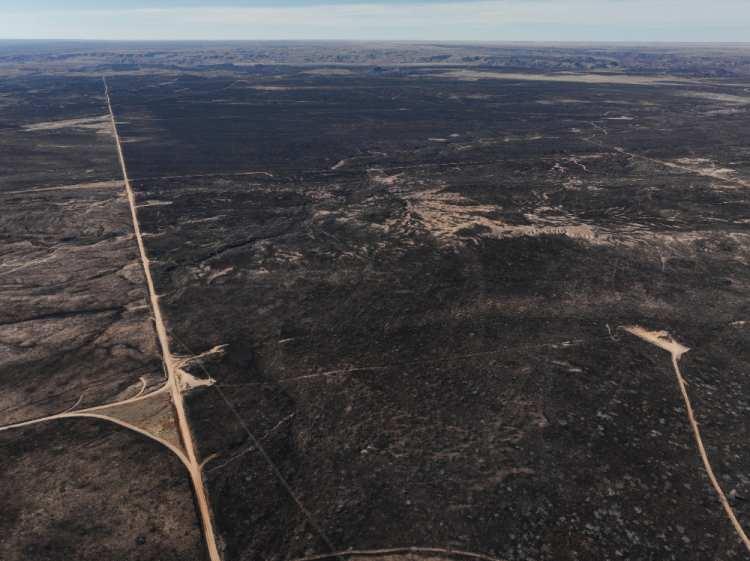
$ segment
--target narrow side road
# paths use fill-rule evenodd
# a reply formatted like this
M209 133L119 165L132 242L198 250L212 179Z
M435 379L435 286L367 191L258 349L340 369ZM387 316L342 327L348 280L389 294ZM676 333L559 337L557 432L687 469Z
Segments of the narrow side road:
M702 461L707 475L713 487L726 514L746 548L750 553L750 540L737 518L735 513L715 475L704 445L699 426L694 413L687 389L687 384L679 367L678 362L682 355L690 350L676 341L667 333L663 331L656 332L647 330L638 326L626 326L625 331L670 353L672 364L685 405L690 426Z

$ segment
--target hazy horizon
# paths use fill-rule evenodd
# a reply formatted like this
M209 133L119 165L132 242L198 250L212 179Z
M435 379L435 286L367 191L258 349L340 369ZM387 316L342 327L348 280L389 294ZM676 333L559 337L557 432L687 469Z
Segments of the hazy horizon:
M492 0L375 0L371 1L355 0L224 0L220 2L198 2L194 0L160 0L156 2L109 0L73 0L62 7L59 2L39 1L30 6L18 0L1 1L0 40L109 40L128 41L317 40L506 42L719 43L744 43L750 34L750 4L741 0L721 0L710 3L703 0Z

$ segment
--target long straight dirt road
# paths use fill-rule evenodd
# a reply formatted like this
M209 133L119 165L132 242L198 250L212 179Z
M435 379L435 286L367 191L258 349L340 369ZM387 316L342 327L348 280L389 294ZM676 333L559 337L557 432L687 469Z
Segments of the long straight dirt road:
M201 471L201 466L196 454L192 433L186 413L180 381L180 374L171 350L158 298L151 273L149 260L145 246L138 218L136 201L129 178L114 113L112 107L109 88L105 77L103 80L106 100L131 213L134 231L146 280L151 308L167 377L167 383L174 407L182 443L187 459L187 463L203 528L206 544L211 561L221 561L215 537L211 511Z

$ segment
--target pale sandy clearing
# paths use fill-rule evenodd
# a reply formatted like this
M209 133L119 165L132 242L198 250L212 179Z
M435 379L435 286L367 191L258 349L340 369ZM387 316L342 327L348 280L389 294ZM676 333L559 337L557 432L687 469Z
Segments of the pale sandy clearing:
M268 91L272 92L277 91L288 91L296 89L300 89L286 86L258 85L260 86L251 86L249 89L260 91Z
M10 195L30 193L63 190L76 190L97 189L118 188L122 188L123 185L122 180L113 180L109 181L92 182L75 184L35 188L11 191L0 191L0 195Z
M319 76L345 76L353 74L351 70L344 68L318 68L320 69L315 69L304 71L303 74Z
M535 74L485 71L462 69L428 75L432 77L447 77L461 80L474 81L482 79L496 79L518 81L535 81L604 84L660 85L667 85L677 83L689 83L693 81L673 76L653 76L633 75L599 74L588 73L582 74Z
M29 132L57 130L69 128L79 129L94 130L100 133L110 134L112 132L109 115L105 115L95 117L72 119L35 123L24 126L23 130Z
M437 238L449 243L462 242L461 232L478 226L482 228L481 237L496 238L505 238L527 236L558 235L590 241L598 240L597 234L591 226L577 222L557 209L536 209L546 214L528 213L524 216L531 224L509 224L495 217L498 210L497 206L480 204L457 193L443 191L439 188L412 194L406 198L409 212L417 215L420 222Z
M743 179L734 175L735 171L728 168L718 168L713 164L709 166L696 166L695 162L705 162L711 160L703 159L679 159L674 162L666 161L626 151L623 147L613 146L612 149L617 152L631 157L632 158L650 162L670 168L680 170L710 178L720 180L726 184L736 187L750 188L750 180ZM694 163L689 164L679 163L681 161L688 161ZM599 146L603 146L601 143L593 142Z
M750 96L741 96L730 94L696 91L688 91L677 94L685 97L700 98L709 100L741 105L750 104Z

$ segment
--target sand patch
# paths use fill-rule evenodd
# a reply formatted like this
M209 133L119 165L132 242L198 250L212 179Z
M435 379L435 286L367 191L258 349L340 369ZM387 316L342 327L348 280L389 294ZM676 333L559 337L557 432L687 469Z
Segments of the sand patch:
M750 188L750 181L745 180L734 175L735 170L728 168L720 168L710 160L705 158L683 158L673 161L661 160L626 151L623 147L613 146L611 148L618 153L627 155L632 158L664 166L670 168L684 171L706 177L719 180L734 187L739 187Z
M23 130L27 132L31 132L57 130L67 129L92 130L101 134L112 134L112 128L109 115L103 115L103 116L84 118L61 120L36 123L24 126Z
M216 381L212 378L198 378L187 372L181 370L179 373L179 381L180 389L185 392L198 387L211 387Z
M9 195L51 191L82 190L115 189L120 189L124 188L124 184L122 180L113 180L107 181L82 183L76 184L34 188L29 189L0 192L0 195Z
M555 235L590 241L597 240L597 234L591 226L577 222L559 209L541 208L534 212L525 214L528 224L510 224L497 217L498 206L480 204L457 193L434 189L417 193L406 198L409 211L428 230L437 238L449 243L467 241L473 237L494 238L505 238L529 236Z
M750 104L750 96L742 96L730 94L696 91L688 91L676 94L685 97L698 98L740 105Z
M261 91L288 91L296 89L291 87L285 86L253 86L248 89L251 89Z
M321 68L319 69L314 69L303 72L303 74L318 76L347 76L353 74L351 70L344 68Z
M552 99L546 99L538 100L534 103L542 105L549 105L582 104L586 104L591 103L588 101L570 98L554 98Z
M725 167L721 167L715 162L707 158L693 158L686 157L675 160L676 164L689 168L696 173L702 175L728 181L736 180L736 170Z
M169 206L173 204L173 201L165 200L147 200L142 203L137 205L136 204L136 208L142 208L158 206Z
M208 275L207 280L208 284L210 284L217 279L225 276L231 273L235 270L235 267L231 266L220 270L213 271Z
M511 135L499 137L483 137L476 140L482 146L488 146L506 143L521 142L528 142L540 140L546 137L538 133L529 133L525 135Z
M654 345L670 353L676 359L690 350L688 347L682 345L673 339L667 331L650 331L639 326L627 326L622 329L637 337Z
M662 85L677 83L690 83L690 80L667 75L663 76L628 75L612 74L595 74L591 73L577 74L572 73L546 74L540 74L482 71L466 69L460 69L441 73L429 74L430 77L448 77L468 81L475 81L483 79L495 79L517 81L533 81L602 84Z
M402 174L397 174L388 176L383 174L380 170L368 170L370 173L370 180L375 183L388 186L395 186Z

